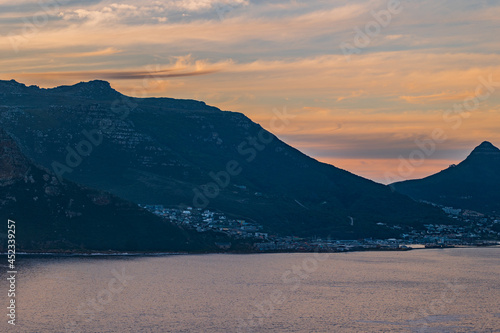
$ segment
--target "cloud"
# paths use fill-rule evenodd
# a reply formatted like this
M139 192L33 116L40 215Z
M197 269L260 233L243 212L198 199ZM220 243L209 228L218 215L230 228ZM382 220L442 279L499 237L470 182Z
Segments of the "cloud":
M54 55L58 57L73 58L81 58L90 57L107 56L116 54L122 52L122 50L119 50L113 47L109 47L107 48L94 51L85 52L69 53L56 54Z
M250 1L246 0L179 0L175 1L170 1L162 5L166 6L163 8L172 9L192 11L197 11L209 9L213 8L217 6L233 6L233 7L241 5L248 5Z
M115 22L119 19L129 18L139 14L137 6L122 4L116 4L114 3L110 5L96 10L79 9L62 11L57 15L65 21L73 21L85 23L87 25L109 24Z
M386 39L391 40L395 40L400 39L406 37L403 35L399 34L397 35L389 35L385 36Z
M360 90L358 91L354 91L349 94L350 95L345 96L341 96L337 98L337 102L340 102L344 100L358 97L362 96L364 93L364 91Z
M427 104L439 102L462 101L467 98L474 95L474 91L459 92L461 93L453 92L443 92L435 94L428 95L412 96L400 96L400 99L412 104Z
M371 13L387 8L387 0L325 0L291 1L287 0L223 1L209 0L171 1L139 0L67 1L38 24L33 25L34 15L42 10L36 1L17 1L15 6L0 0L0 59L1 77L47 87L98 78L109 80L119 91L132 94L138 86L148 95L199 99L227 110L243 112L264 125L268 124L274 108L286 106L298 115L293 122L277 135L315 157L346 165L375 177L386 166L397 163L398 154L406 154L415 147L414 139L428 135L432 129L443 127L450 139L439 148L443 155L435 156L436 163L422 169L439 168L486 139L499 143L500 89L483 101L458 130L452 130L442 117L444 111L474 94L479 78L492 75L494 81L500 81L500 60L498 45L500 5L493 1L445 0L405 2L404 9L358 54L353 54L348 64L339 47L340 42L352 42L357 31L374 19ZM13 36L22 42L17 53L12 48ZM154 77L150 84L143 85L143 78Z
M180 72L170 72L168 69L163 71L154 72L142 71L96 71L74 72L33 73L20 75L20 77L26 77L34 79L39 78L48 79L63 78L96 80L94 79L115 80L140 80L146 78L156 78L160 79L165 78L183 77L203 75L211 74L217 72L216 70L204 70Z
M127 1L120 3L108 3L104 2L90 8L81 8L64 10L59 13L59 17L69 22L78 23L89 25L107 25L121 23L125 24L130 23L153 24L157 22L162 23L168 22L168 17L173 15L178 17L180 12L182 18L190 15L185 13L197 13L207 11L213 11L213 14L229 12L239 7L249 5L249 0L186 0L154 1Z

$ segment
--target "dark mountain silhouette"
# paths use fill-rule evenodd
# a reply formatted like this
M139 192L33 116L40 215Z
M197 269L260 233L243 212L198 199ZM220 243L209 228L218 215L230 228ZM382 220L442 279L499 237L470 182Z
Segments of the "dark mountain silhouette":
M16 221L16 250L21 251L86 251L91 250L104 251L109 250L124 251L193 251L214 250L214 241L207 234L202 238L200 234L182 230L141 209L137 205L118 198L106 192L84 188L68 181L61 184L51 172L38 167L22 154L17 145L4 131L0 129L0 219L6 223L8 218ZM7 239L4 235L0 240L0 249L6 250Z
M489 142L484 142L472 151L472 152L464 161L457 165L453 165L446 169L438 173L422 179L399 182L392 185L396 190L418 200L424 200L453 207L473 210L486 213L500 212L500 150Z
M95 81L51 89L25 86L14 81L0 81L0 113L2 124L21 146L26 155L63 178L94 188L107 191L134 203L190 206L219 210L233 217L252 221L262 225L270 232L286 235L318 235L342 238L383 237L392 233L375 223L421 226L426 223L450 222L439 209L419 203L384 186L332 166L317 161L289 146L242 114L220 110L197 101L166 98L131 98L116 92L107 82Z

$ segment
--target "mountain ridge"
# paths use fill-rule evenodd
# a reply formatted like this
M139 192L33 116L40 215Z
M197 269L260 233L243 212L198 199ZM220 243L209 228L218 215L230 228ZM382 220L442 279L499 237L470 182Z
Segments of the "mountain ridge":
M37 85L27 85L12 79L13 80L0 80L0 94L4 95L7 93L16 95L31 93L40 94L47 93L55 95L64 95L69 96L73 95L82 98L97 98L96 102L103 98L105 99L112 98L116 99L117 104L129 104L128 107L133 107L133 100L137 98L124 95L111 87L110 82L103 80L82 81L73 85L65 85L48 88L41 88ZM179 99L164 97L148 97L140 99L154 101L160 101L162 100L176 103L176 107L187 110L191 107L195 107L209 111L223 111L216 107L207 105L205 102L192 99Z
M20 92L25 98L3 91L0 84L0 119L26 150L28 157L51 169L56 161L65 172L62 176L74 182L107 191L135 203L196 206L195 198L202 198L202 206L258 222L270 232L281 234L308 236L317 235L345 238L393 236L393 232L377 225L380 221L390 225L420 226L433 222L450 222L437 208L417 203L385 186L325 163L321 163L288 145L241 113L223 111L199 101L164 98L138 98L105 94L97 99L90 95L74 95L71 88L43 90L30 88Z

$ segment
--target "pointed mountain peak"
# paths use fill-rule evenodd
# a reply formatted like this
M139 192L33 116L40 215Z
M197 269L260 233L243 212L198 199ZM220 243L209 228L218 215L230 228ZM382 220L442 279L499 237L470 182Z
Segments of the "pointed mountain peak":
M491 142L485 141L482 143L474 149L472 153L500 153L500 149L499 149L492 144Z
M498 150L498 148L494 146L491 142L487 141L485 141L479 145L476 149L493 149Z
M477 161L486 162L492 160L500 160L500 150L490 142L486 141L482 143L473 150L466 160L467 161Z

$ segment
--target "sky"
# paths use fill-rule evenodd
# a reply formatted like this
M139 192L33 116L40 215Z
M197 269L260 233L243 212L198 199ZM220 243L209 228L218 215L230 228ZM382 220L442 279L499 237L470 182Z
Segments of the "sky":
M0 79L14 79L25 84L49 87L98 79L108 80L114 88L127 95L197 99L225 110L241 112L278 136L282 140L314 158L382 183L425 177L461 161L481 142L488 140L500 148L500 0L357 0L351 1L327 0L186 0L156 1L0 0ZM274 127L272 120L276 113L287 114L286 126Z

